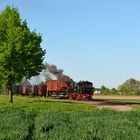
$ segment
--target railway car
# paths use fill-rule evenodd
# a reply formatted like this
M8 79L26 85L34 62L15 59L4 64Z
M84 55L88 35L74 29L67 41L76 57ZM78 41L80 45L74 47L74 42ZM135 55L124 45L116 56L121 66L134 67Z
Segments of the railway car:
M62 98L66 98L70 100L92 100L93 90L93 84L91 82L87 81L81 81L77 83L75 83L71 80L67 81L63 80L48 80L44 85L44 83L39 85L33 86L32 87L30 91L30 87L25 86L20 88L20 93L23 95L29 95L31 94L41 96L53 97Z
M60 80L50 80L46 82L47 92L47 96L66 98L70 99L71 100L90 100L92 99L93 91L93 86L92 88L93 84L91 82L85 81L81 81L74 85L74 83Z
M81 81L77 83L75 87L74 92L69 94L68 98L71 100L79 100L77 101L84 100L92 100L93 93L94 87L93 89L93 84L91 82L87 81Z
M32 95L38 95L38 86L37 85L33 85L32 88Z
M49 96L58 96L56 97L60 96L58 97L62 96L66 96L66 94L68 90L69 85L68 84L66 81L60 80L48 80L46 83L47 91L46 95Z
M37 88L37 95L42 96L46 96L46 85L45 85L41 84L43 85L38 85Z
M42 96L46 96L46 85L44 84L39 84L41 85L36 85L32 86L32 89L31 94L33 95Z
M26 87L20 87L20 93L23 95L29 95L29 89Z

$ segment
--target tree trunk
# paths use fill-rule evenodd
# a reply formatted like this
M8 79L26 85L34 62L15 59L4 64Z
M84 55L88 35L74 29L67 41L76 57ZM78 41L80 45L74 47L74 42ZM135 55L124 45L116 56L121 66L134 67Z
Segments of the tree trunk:
M12 82L10 82L8 91L9 93L9 100L12 104L13 101L13 97L12 88Z

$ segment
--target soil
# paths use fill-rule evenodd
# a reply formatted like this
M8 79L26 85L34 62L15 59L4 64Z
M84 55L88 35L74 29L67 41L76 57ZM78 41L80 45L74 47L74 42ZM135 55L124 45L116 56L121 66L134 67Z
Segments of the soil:
M110 105L107 105L103 106L97 106L97 108L101 109L105 108L114 109L120 111L131 111L132 109L132 107L131 106L121 105L114 106Z
M116 103L112 102L100 101L81 101L67 100L56 100L59 101L69 102L76 103L91 104L95 105L98 109L113 109L119 111L131 111L132 109L132 105L123 104L118 102L119 103L115 102Z
M129 105L125 103L118 103L120 102L116 103L118 102L115 103L110 101L109 103L109 101L107 102L103 101L99 102L98 101L94 101L93 105L94 104L96 104L97 108L101 109L104 108L108 108L117 110L122 111L128 111L132 110L132 108L133 104L129 104ZM102 95L94 95L93 98L96 99L116 99L121 100L119 99L132 100L140 100L140 96L113 96L109 95L111 96L106 95L108 96Z
M97 105L95 106L99 109L112 109L120 111L128 111L132 110L132 105L124 105L120 103L115 102L117 103L112 102L98 101L94 101L90 102L83 102L85 103L89 103L95 105Z
M112 109L120 111L131 111L132 109L132 105L124 105L120 103L116 103L112 102L113 103L109 102L105 102L103 101L97 102L99 101L93 101L94 103L92 104L95 104L97 108L102 109Z
M120 102L111 102L111 100L105 101L102 99L116 99L120 100L118 99L134 100L140 100L140 96L113 96L109 95L111 96L106 95L108 96L102 95L93 95L93 98L96 99L100 99L102 100L92 101L81 101L65 100L58 100L60 101L71 102L82 103L87 104L91 104L95 105L98 109L104 109L102 108L108 109L112 109L120 111L131 111L134 104L131 103L131 104ZM140 107L140 104L139 105Z
M110 96L108 95L93 95L93 98L98 99L120 99L133 100L140 100L140 96L117 96L113 95L115 96L111 95Z

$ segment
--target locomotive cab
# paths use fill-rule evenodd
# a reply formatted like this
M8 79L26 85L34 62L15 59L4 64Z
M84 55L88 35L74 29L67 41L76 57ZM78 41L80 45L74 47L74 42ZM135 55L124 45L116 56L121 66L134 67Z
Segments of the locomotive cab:
M93 84L91 82L85 81L81 81L77 83L76 87L76 91L77 93L86 94L92 94L93 92L93 87L92 89Z
M70 100L92 100L93 90L93 84L91 82L87 81L81 81L77 83L75 87L74 93L70 94L69 97Z

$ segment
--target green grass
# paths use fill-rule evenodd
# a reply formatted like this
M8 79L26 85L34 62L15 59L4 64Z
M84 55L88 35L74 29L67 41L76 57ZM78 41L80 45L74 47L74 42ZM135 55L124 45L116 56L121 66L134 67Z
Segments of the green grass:
M56 100L50 99L46 99L43 97L34 97L14 96L14 101L13 103L9 103L8 96L0 96L0 111L3 110L22 110L30 112L80 112L82 111L87 112L92 111L96 108L92 105L82 104L74 103L60 102Z
M139 140L140 132L140 109L135 110L128 112L120 112L107 109L98 110L92 105L86 104L70 103L62 102L50 99L46 99L42 97L32 97L14 96L14 103L9 103L8 96L0 96L0 140Z

